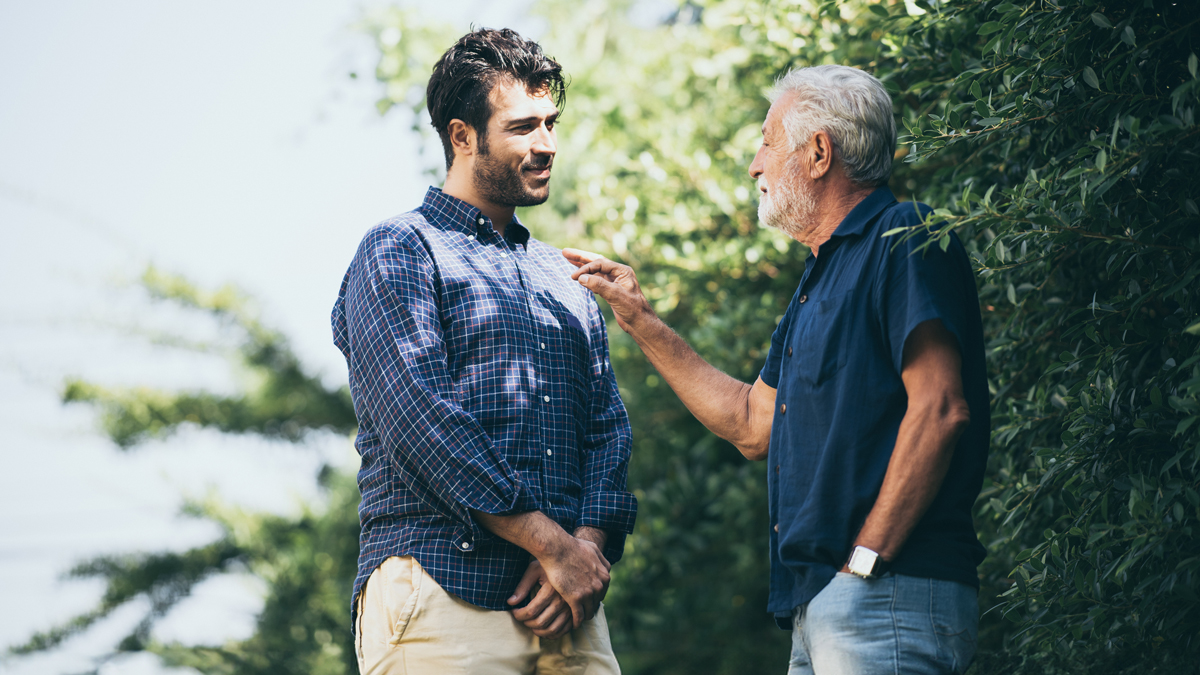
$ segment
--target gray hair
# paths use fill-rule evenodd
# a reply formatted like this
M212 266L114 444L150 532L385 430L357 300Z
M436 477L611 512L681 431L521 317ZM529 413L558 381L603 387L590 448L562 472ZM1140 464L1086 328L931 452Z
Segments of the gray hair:
M798 95L788 111L783 111L783 124L793 149L798 149L809 142L815 132L823 130L830 136L847 178L861 185L884 185L890 176L896 141L896 130L891 98L878 79L860 69L838 65L824 65L791 70L778 80L767 96L773 103L788 92Z

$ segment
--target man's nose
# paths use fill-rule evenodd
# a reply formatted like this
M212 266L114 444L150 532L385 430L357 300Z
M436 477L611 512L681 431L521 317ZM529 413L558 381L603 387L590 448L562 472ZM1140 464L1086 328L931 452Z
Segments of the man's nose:
M543 126L535 132L535 137L531 149L534 153L541 154L550 154L552 155L556 153L556 139L553 131Z
M763 164L761 157L762 150L761 148L757 151L748 171L751 178L756 179L763 174Z

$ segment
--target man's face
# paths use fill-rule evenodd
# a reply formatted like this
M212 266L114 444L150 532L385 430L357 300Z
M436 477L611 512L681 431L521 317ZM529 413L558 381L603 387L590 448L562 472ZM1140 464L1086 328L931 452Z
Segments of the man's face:
M817 207L811 181L802 169L802 149L793 150L782 122L782 114L794 101L795 94L789 94L780 98L771 106L763 126L763 141L750 167L750 175L756 179L760 193L759 218L765 224L780 230L792 238L799 239L801 234L812 227L812 219Z
M559 113L548 92L530 93L522 83L500 82L491 90L490 99L493 113L488 123L486 135L475 161L473 178L474 186L481 196L494 204L509 207L521 207L542 204L548 197L551 168L556 150L555 124Z

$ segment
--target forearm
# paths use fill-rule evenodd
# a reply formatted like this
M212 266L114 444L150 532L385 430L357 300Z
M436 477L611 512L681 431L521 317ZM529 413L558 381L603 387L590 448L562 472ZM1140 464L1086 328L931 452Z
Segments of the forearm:
M762 425L752 424L753 411L750 398L752 385L739 381L715 368L696 353L682 338L648 309L636 322L629 325L628 330L647 358L692 414L707 428L718 436L732 443L748 457L756 459L765 452L767 437L762 433ZM765 427L769 436L769 422Z
M970 421L965 404L948 399L934 405L910 406L901 424L896 442L879 495L854 543L871 549L890 562L898 556L912 531L925 513L940 489L951 461L956 443Z
M471 510L472 517L484 528L496 535L522 548L539 560L552 559L560 554L564 546L564 538L570 538L569 534L560 526L540 511L531 511L510 515L497 515Z

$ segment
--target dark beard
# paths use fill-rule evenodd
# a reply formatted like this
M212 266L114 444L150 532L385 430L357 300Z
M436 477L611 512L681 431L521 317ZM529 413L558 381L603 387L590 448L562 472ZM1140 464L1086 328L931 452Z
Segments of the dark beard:
M495 161L488 152L484 151L477 156L473 180L475 188L484 199L496 205L508 207L522 207L538 205L546 202L549 192L547 188L545 195L534 194L522 179L521 172L522 168L544 168L550 164L549 158L542 162L536 160L522 164L520 168L514 169Z

